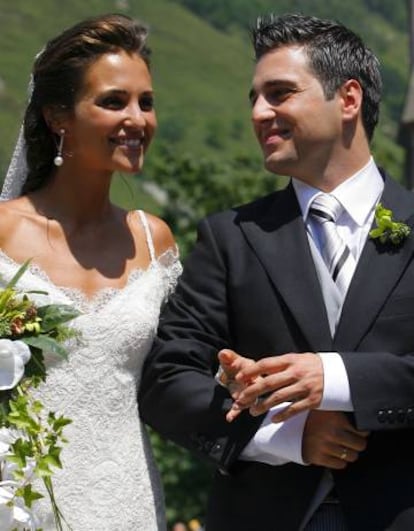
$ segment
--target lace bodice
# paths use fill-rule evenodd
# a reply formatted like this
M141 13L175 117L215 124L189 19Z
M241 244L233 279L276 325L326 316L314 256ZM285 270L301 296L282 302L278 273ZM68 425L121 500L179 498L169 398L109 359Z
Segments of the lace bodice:
M18 285L21 290L44 290L48 295L29 295L40 303L59 302L73 305L83 313L71 323L81 334L81 340L71 340L69 360L63 361L47 356L48 377L46 383L37 390L47 410L54 410L72 419L73 423L64 430L69 441L62 453L63 468L54 475L54 483L57 502L73 531L152 531L165 528L162 491L145 430L139 419L136 399L142 365L156 332L160 308L173 288L181 271L181 266L175 250L170 250L158 259L153 258L148 269L133 271L124 289L104 289L89 301L80 291L55 286L43 271L33 265L25 272ZM3 284L11 278L19 266L0 251L0 270ZM55 529L48 503L41 501L41 513L46 521L42 523L45 530Z

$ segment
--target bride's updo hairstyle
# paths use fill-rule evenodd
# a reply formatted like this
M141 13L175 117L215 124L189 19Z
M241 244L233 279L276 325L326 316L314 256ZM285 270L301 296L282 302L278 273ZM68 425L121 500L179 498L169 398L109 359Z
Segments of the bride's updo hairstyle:
M44 119L43 112L46 107L58 111L69 112L73 109L84 82L85 74L89 66L105 54L124 51L130 54L137 53L149 67L150 50L146 44L148 28L140 22L123 15L110 14L87 19L75 25L49 41L44 49L35 60L32 73L32 94L24 116L24 133L28 171L27 177L22 190L22 195L43 187L52 174L54 169L53 160L56 154L57 138Z

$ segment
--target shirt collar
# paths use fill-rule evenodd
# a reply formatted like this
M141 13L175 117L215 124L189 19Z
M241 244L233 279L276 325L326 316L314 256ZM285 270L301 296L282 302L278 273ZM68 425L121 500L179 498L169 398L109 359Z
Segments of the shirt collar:
M340 202L348 214L355 222L358 226L363 226L376 205L384 187L384 181L372 157L364 167L344 181L330 193ZM293 177L292 182L301 210L303 218L306 221L311 203L315 196L321 193L321 190L313 187Z

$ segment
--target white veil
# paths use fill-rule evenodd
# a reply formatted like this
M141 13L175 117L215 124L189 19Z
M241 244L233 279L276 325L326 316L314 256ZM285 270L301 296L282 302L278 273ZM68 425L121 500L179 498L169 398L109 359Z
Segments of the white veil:
M22 123L19 134L11 160L5 177L0 195L0 201L16 198L20 196L22 191L23 186L27 177L28 169L26 158L26 143L24 137L24 128ZM31 75L28 87L28 101L29 103L33 92L33 75ZM43 53L44 48L35 56L35 61Z
M7 171L0 196L0 201L16 198L20 196L27 174L28 169L26 159L26 143L24 139L23 128L22 124L18 138L12 157L10 164Z

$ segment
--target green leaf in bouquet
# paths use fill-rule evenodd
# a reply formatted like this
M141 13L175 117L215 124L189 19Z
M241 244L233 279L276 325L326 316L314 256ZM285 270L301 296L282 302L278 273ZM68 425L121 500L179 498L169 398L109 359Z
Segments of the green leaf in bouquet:
M37 415L39 415L44 408L43 404L38 400L34 400L32 404L32 408L33 412Z
M49 453L44 459L44 463L52 467L58 468L62 468L61 462L59 458L59 457L60 456L50 452Z
M7 456L7 460L16 464L21 468L26 467L27 458L33 457L33 450L32 446L29 441L18 438L11 446L14 455Z
M24 480L25 476L24 469L18 469L17 467L17 469L13 471L13 476L17 481L22 480ZM17 490L16 493L18 492Z
M29 266L31 259L29 259L23 263L15 274L5 287L0 293L0 311L4 311L6 307L9 300L14 297L15 293L14 287L25 272Z
M62 465L60 457L62 449L63 448L61 448L57 446L52 446L49 451L49 455L53 457L55 463L54 467L55 466L59 468L62 468Z
M80 312L71 306L62 304L52 304L48 305L42 306L37 309L37 313L41 320L41 327L43 332L47 332L52 330L58 327L62 324L70 321L79 316Z
M53 473L51 469L50 468L50 464L48 461L48 456L46 456L40 458L36 467L36 474L40 477L49 477L53 475Z
M31 259L28 259L21 265L15 274L5 287L1 295L0 300L0 305L2 304L3 300L3 296L7 296L7 292L13 292L15 286L19 280L25 272L29 266Z
M48 292L44 290L28 290L30 291L25 291L25 296L27 296L29 294L33 294L48 295Z
M8 419L9 423L14 425L18 430L24 430L28 433L35 433L39 432L39 424L34 418L29 415L25 413L20 412L16 410L12 410L8 415Z
M68 358L68 354L65 348L59 342L47 335L39 334L41 335L30 337L23 337L22 341L32 347L35 347L42 350L50 353L55 354L66 360Z
M53 428L55 432L60 433L65 426L73 422L71 421L73 420L64 417L62 416L61 416L54 420L53 424Z
M31 390L37 388L47 377L44 359L45 351L67 360L68 354L62 343L70 338L79 337L80 333L75 328L65 325L81 313L68 305L52 304L39 307L29 297L29 293L44 294L48 292L37 290L22 292L15 287L29 266L31 260L27 260L18 270L6 287L0 290L0 337L23 341L30 347L31 356L24 368L24 376L13 390L0 391L0 425L18 436L10 445L10 450L6 460L14 464L13 471L16 489L13 495L20 498L19 502L30 509L34 501L44 496L33 490L31 478L27 478L25 469L28 458L34 465L34 473L43 480L50 499L57 529L63 530L62 523L64 519L56 503L53 491L52 478L54 468L62 468L60 457L61 449L60 444L67 442L63 435L63 428L72 421L62 416L57 417L54 412L48 412L46 424L43 403L31 395Z
M33 387L37 387L40 382L36 382L36 377L42 381L45 381L46 377L46 368L44 362L44 357L41 349L37 348L33 346L29 345L31 352L31 357L25 367L25 377L30 378L32 382L30 382ZM27 338L23 337L21 340L25 342Z
M0 426L2 426L6 425L7 421L7 417L10 411L9 401L11 400L12 396L12 391L10 390L2 390L4 391L0 391Z
M24 500L26 506L30 508L32 507L33 502L40 499L44 497L42 494L34 490L32 490L32 488L31 484L28 484L21 488L16 490L16 496L22 497Z

